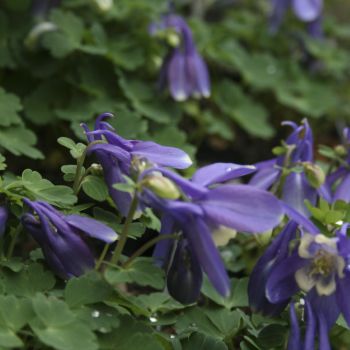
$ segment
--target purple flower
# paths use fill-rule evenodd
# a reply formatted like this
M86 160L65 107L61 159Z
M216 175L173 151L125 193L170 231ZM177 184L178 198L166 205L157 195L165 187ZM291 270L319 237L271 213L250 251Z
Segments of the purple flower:
M175 48L169 53L164 61L161 69L160 82L162 89L166 83L168 84L170 92L173 98L178 101L183 101L187 99L191 96L198 97L210 97L210 80L207 65L197 51L190 28L182 17L172 14L163 17L160 23L151 25L150 30L151 34L167 28L173 28L181 38L181 42L179 46Z
M107 243L113 243L117 238L117 234L109 227L93 219L77 215L64 215L47 203L40 201L31 201L27 199L23 199L24 203L33 211L26 213L22 216L21 221L26 230L29 232L41 247L48 264L57 275L64 279L66 279L83 274L86 271L94 267L94 257L88 245L81 236L84 235L95 238Z
M32 10L31 8L32 14L36 17L38 17L43 18L47 16L51 9L52 9L59 6L61 1L62 0L33 0L32 3Z
M322 37L322 20L323 0L272 0L272 12L270 18L270 27L272 32L276 32L280 26L287 11L291 7L296 17L301 21L307 23L308 27L308 31L311 36L317 38Z
M285 153L273 159L255 164L258 170L251 179L250 184L262 189L269 189L273 188L281 193L281 199L288 205L305 216L310 215L304 203L305 199L309 200L313 205L316 201L318 192L319 193L329 199L322 186L317 189L311 183L308 171L310 169L314 170L312 174L312 180L316 175L316 167L313 162L313 134L306 119L299 126L292 122L284 122L283 125L289 125L294 129L285 142ZM277 189L276 185L281 187Z
M107 143L90 146L90 151L95 153L103 169L105 180L109 190L109 193L116 205L122 215L126 216L129 210L131 199L130 193L119 191L113 188L113 184L125 182L124 175L131 176L136 175L146 167L160 165L180 169L184 169L190 166L192 162L189 156L181 150L173 147L162 146L156 143L148 141L130 140L125 139L115 133L111 125L103 120L108 117L113 117L108 112L99 116L96 121L94 131L90 131L84 126L89 142L100 140L104 137Z
M331 199L330 201L334 202L338 200L342 200L346 202L350 202L350 128L345 128L343 132L344 146L346 154L345 162L348 166L342 164L332 173L328 176L326 181L325 188L327 192Z
M288 301L292 296L300 291L306 294L305 300L307 315L307 328L304 343L291 338L288 350L305 349L314 349L317 334L319 338L320 349L330 349L328 337L328 332L339 316L341 312L349 325L350 323L350 304L347 299L347 294L350 287L350 273L349 269L350 249L350 240L346 235L347 224L331 238L319 233L303 233L299 239L291 240L282 244L290 244L288 250L270 270L264 284L266 286L265 291L267 300L272 304L280 305ZM291 336L299 333L294 310L291 310L292 329Z
M193 262L189 265L194 270L198 270L198 264L207 275L212 284L221 295L226 296L230 293L230 283L223 263L214 241L214 236L226 233L233 233L237 230L242 232L255 233L263 232L270 229L278 224L283 214L282 206L274 196L262 190L246 185L224 185L212 187L206 187L221 181L236 177L241 173L255 170L250 167L219 163L198 170L194 175L192 180L187 180L172 172L161 168L148 169L141 176L141 181L146 181L147 177L158 176L165 176L176 184L184 195L183 201L161 198L146 188L139 194L141 202L159 212L162 216L162 227L161 234L180 232L186 243L187 251ZM171 240L165 240L157 245L154 255L158 260L165 262L169 260L173 244ZM198 287L200 279L191 281ZM179 265L179 258L174 263Z
M1 206L0 209L0 235L1 237L4 233L6 229L6 226L8 218L8 210L6 206Z

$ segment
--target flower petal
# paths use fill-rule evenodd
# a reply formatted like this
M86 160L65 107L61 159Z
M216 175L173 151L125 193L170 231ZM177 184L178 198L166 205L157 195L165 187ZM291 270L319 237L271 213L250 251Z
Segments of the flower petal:
M310 214L304 203L305 199L310 200L311 204L315 204L317 197L317 191L309 185L306 179L305 174L301 173L295 173L293 172L287 176L283 187L282 194L282 200L303 215L308 217Z
M208 228L204 221L198 218L195 218L185 226L183 229L192 249L197 258L200 265L208 277L210 281L219 293L224 296L228 296L230 293L230 282L224 265L220 255L214 243Z
M142 158L145 158L151 162L160 166L165 166L172 167L178 169L183 169L187 168L192 165L192 161L187 153L177 148L164 146L158 144L150 141L136 141L132 151L132 155Z
M246 165L241 165L233 163L215 163L210 165L202 167L196 171L192 177L192 181L196 183L200 184L204 186L208 186L214 184L221 183L243 176L251 173L256 171L256 168L254 166Z
M296 313L294 303L291 303L290 307L290 311L291 329L288 341L288 345L287 349L290 350L298 350L302 349L302 345L301 338L300 330Z
M306 22L310 22L316 20L320 15L322 11L323 7L323 0L293 0L292 4L294 12L299 19Z
M72 214L74 215L69 215L65 217L66 222L71 226L78 230L83 232L89 236L103 241L107 243L111 243L115 241L119 237L111 228L104 224L96 220L91 218Z
M272 303L277 303L288 299L299 290L294 277L295 272L306 264L308 262L304 259L300 259L297 254L293 254L293 255L282 261L271 270L266 286L266 295L268 300Z
M283 212L282 206L278 200L271 194L265 191L246 185L223 185L209 191L199 203L202 207L210 220L218 224L230 227L239 231L251 232L254 233L266 231L274 227L280 222Z
M173 98L177 101L183 101L187 99L189 95L189 90L188 79L186 69L186 64L185 55L178 49L174 49L173 55L169 58L168 67L168 80L170 92Z

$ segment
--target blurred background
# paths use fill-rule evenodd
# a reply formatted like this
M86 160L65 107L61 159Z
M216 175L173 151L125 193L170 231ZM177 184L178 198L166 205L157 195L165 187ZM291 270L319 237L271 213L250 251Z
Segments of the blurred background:
M92 123L96 116L104 112L111 112L117 116L112 122L118 133L127 138L149 139L167 145L177 146L185 150L201 164L217 161L252 163L269 158L271 147L277 145L286 132L280 125L281 121L308 118L320 143L331 145L337 143L338 131L350 120L350 3L342 0L326 1L322 15L322 36L316 38L309 34L306 24L300 21L289 9L275 34L271 32L272 0L181 0L170 2L163 0L2 0L0 4L0 151L7 159L11 171L20 172L27 166L38 170L45 176L59 182L61 176L57 170L62 164L66 164L66 151L55 142L60 135L84 139L80 122ZM211 81L211 97L203 99L190 98L183 102L174 101L167 89L159 89L159 76L162 62L177 41L173 31L164 31L156 35L150 35L149 26L157 21L170 10L184 17L192 30L197 49L208 65Z

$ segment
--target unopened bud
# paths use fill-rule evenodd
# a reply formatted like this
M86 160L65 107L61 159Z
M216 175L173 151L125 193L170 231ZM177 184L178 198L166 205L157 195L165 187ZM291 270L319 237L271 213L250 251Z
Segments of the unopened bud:
M303 165L305 173L306 176L311 186L315 188L319 188L325 181L325 175L323 171L318 165L311 163L304 162Z
M173 47L178 47L180 44L181 40L179 35L176 31L172 30L168 32L166 36L166 39L169 45Z
M97 175L98 176L103 175L103 170L101 165L96 163L92 163L94 164L91 164L90 168L91 172L93 175Z
M212 235L214 242L217 247L226 246L230 240L236 237L237 231L228 227L220 225L217 229L213 230Z
M100 10L104 12L110 10L113 6L113 0L95 0L96 4Z
M144 181L144 186L148 188L154 192L157 195L162 198L168 199L172 199L174 200L179 198L181 194L179 190L175 184L170 180L168 178L164 177L161 175L154 175L147 177Z
M347 152L346 148L342 145L337 145L334 149L335 153L340 156L344 156L348 153Z

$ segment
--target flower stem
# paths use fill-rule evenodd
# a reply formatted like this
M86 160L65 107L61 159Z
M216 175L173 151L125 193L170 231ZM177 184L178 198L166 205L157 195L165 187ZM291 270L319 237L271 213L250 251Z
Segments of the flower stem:
M17 238L19 234L22 230L22 224L19 224L15 230L10 243L7 254L7 259L10 259L12 256L14 249L14 248L16 244Z
M95 266L95 270L98 271L103 261L104 260L110 246L110 244L105 244L104 248L101 253L99 258Z
M131 222L132 222L134 215L136 211L138 202L136 192L135 192L133 196L133 200L132 200L126 220L121 233L116 247L112 256L111 261L112 264L116 264L119 260L126 242L128 234L129 227Z
M136 258L140 256L152 246L160 241L167 239L177 239L179 238L179 234L170 234L166 235L161 235L154 238L147 242L133 253L123 265L124 268L127 268Z
M76 196L79 193L81 182L83 166L88 152L91 147L97 144L105 143L105 142L101 140L97 140L90 143L84 150L82 154L77 160L77 165L73 186L73 191Z

